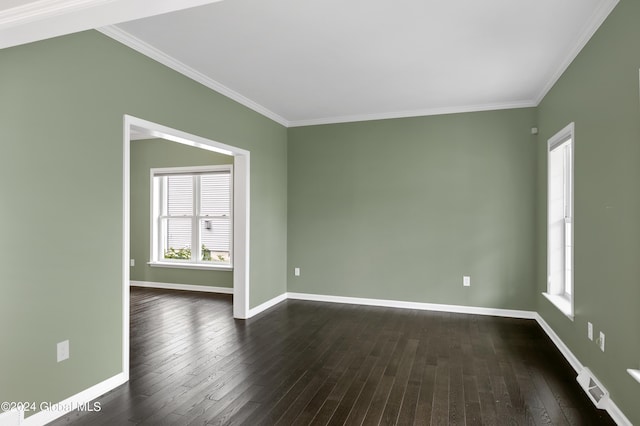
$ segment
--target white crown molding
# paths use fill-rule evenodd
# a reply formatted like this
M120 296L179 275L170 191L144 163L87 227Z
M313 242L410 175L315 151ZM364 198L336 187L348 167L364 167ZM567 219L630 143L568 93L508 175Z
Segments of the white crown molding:
M547 94L557 82L575 59L598 29L617 5L620 0L604 0L595 11L584 27L578 39L574 48L567 54L565 59L560 65L540 92L535 99L535 106L539 105Z
M167 54L114 25L98 28L98 31L115 40L152 59L221 94L278 123L289 128L289 121L270 110L196 70L188 66Z
M369 114L338 116L298 120L289 120L283 117L241 94L218 82L114 25L98 28L97 30L113 39L217 92L286 127L296 127L391 119L474 112L537 107L616 6L620 0L604 0L596 10L581 32L575 46L556 70L541 91L532 99L527 99L513 102L423 109ZM106 2L114 0L42 0L38 2L55 3L95 3Z
M379 120L416 117L440 115L462 113L488 111L534 107L538 105L532 99L507 103L491 104L437 108L380 113L357 115L339 116L314 119L291 121L289 123L289 127L296 127L354 122Z
M19 25L68 13L115 1L113 0L41 0L4 10L0 12L0 27L5 28L16 25Z
M116 26L112 25L96 29L101 33L164 65L237 102L288 128L315 125L402 118L472 112L533 107L538 106L534 101L526 100L508 103L426 109L373 114L341 116L295 121L290 121L235 91L203 74L160 50Z

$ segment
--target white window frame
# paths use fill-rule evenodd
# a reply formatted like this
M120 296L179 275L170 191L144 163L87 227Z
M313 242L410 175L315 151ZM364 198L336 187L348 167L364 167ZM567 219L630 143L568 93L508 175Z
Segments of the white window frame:
M219 165L161 168L150 168L150 211L151 215L150 226L150 260L147 264L154 267L213 270L233 270L233 239L234 226L233 203L233 165L229 164ZM230 264L218 264L201 261L201 249L199 239L195 230L199 229L200 220L206 217L198 215L200 199L199 195L200 190L197 179L194 185L194 211L192 215L192 253L191 260L165 259L162 246L159 237L159 230L161 225L160 206L159 200L162 196L160 189L154 182L156 175L213 173L227 170L231 175L230 184L230 239L229 244Z
M547 142L547 291L542 294L569 319L574 320L574 299L575 295L574 276L574 254L575 250L574 241L575 229L574 212L575 148L575 123L572 122L553 136ZM564 281L560 284L552 282L551 275L551 242L549 236L551 216L550 196L551 192L551 176L550 157L553 150L564 145L568 140L571 144L571 149L564 170L569 172L569 178L565 182L564 193L569 195L563 197L565 201L565 221L571 224L570 257L566 259L566 242L564 244L565 250L562 250L564 267L566 271L566 263L570 261L570 276L568 282ZM562 235L566 236L564 230ZM570 291L565 290L569 287Z

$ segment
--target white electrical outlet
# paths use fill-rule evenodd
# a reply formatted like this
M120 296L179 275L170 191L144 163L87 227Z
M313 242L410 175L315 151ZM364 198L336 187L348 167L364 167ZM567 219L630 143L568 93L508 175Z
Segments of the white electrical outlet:
M135 259L130 259L130 265L131 267L135 267Z
M296 276L300 276L300 269L301 268L297 267L295 268L294 269L294 275Z
M470 276L463 276L463 286L465 287L469 287L470 285Z
M606 351L605 350L605 334L601 331L599 335L598 344L602 352Z
M589 340L593 340L593 324L590 322L587 323L588 328L587 333L588 331L588 338Z
M69 358L70 356L69 344L69 340L64 340L66 341L60 342L57 345L57 362L60 362L65 360Z

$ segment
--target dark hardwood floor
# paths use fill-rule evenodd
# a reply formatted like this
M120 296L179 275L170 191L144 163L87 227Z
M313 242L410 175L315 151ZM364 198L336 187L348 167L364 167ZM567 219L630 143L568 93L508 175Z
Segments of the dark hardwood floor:
M72 412L52 424L57 425L206 425L329 425L354 424L511 425L615 425L606 412L596 409L576 383L574 371L534 321L481 316L288 300L248 321L232 320L231 296L136 288L131 290L131 381L100 398L101 412Z

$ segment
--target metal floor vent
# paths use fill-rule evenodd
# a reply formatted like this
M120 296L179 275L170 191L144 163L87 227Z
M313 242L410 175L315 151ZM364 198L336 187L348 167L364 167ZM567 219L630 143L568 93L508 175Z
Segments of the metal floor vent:
M589 369L585 367L578 375L577 380L580 385L597 408L602 409L606 409L609 401L609 393L595 377Z

